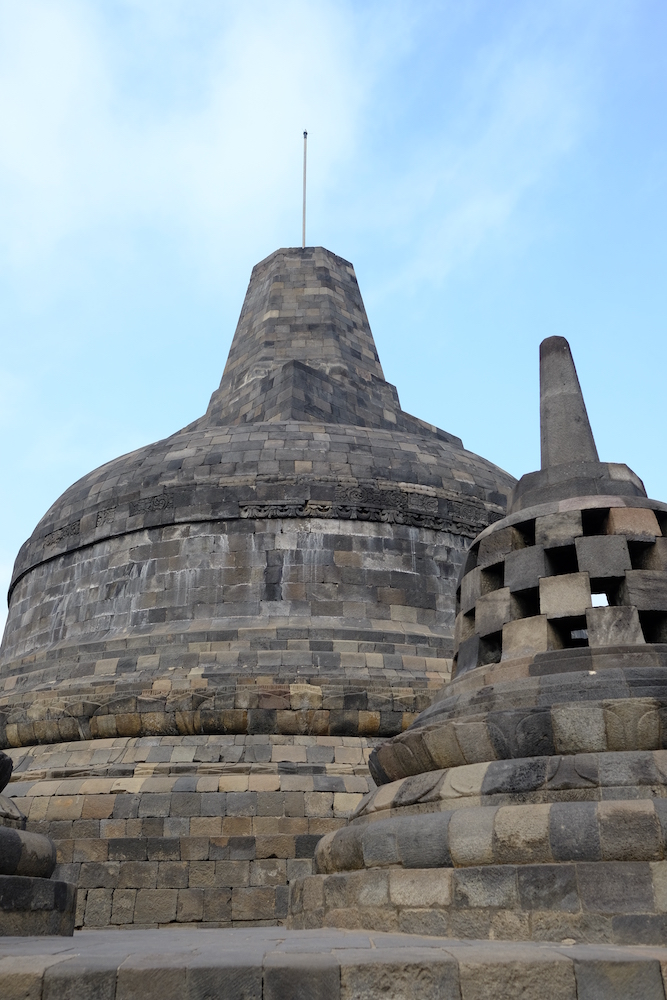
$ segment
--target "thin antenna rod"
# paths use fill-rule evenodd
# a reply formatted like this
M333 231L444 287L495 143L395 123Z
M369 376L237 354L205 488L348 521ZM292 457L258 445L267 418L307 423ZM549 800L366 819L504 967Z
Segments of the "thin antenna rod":
M306 176L307 154L307 139L308 133L304 129L303 136L304 143L303 162L303 205L302 228L302 248L305 248L306 244Z

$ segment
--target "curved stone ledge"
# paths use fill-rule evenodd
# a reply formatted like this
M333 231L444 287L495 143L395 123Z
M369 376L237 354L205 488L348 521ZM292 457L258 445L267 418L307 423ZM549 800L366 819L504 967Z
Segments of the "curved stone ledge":
M640 798L636 799L611 799L594 802L569 801L490 806L469 806L457 809L447 808L447 803L437 803L438 811L407 815L397 814L377 817L366 823L358 821L341 830L324 835L315 852L318 870L324 874L353 869L400 866L406 868L468 867L579 861L663 861L666 856L667 836L667 799Z
M369 761L370 772L378 785L430 771L496 760L564 754L650 750L667 747L667 699L636 697L581 701L572 700L557 702L557 695L563 692L557 688L551 697L556 704L489 712L458 721L444 721L407 730L373 752Z
M47 879L52 875L56 865L56 849L54 844L49 838L33 832L0 826L0 875L13 876L26 876Z
M667 861L656 862L614 862L508 865L458 869L377 869L305 877L292 885L289 926L297 929L323 927L356 928L447 935L453 938L477 938L534 941L606 942L620 944L662 944L667 933Z
M667 795L667 750L548 756L478 763L411 776L380 786L361 803L353 818L374 819L398 810L420 812L441 808L455 808L473 805L499 805L534 802L620 798L619 789L629 788L633 797L647 798Z
M0 875L0 936L22 936L49 935L72 936L74 929L76 898L76 887L65 882L42 878L19 876Z

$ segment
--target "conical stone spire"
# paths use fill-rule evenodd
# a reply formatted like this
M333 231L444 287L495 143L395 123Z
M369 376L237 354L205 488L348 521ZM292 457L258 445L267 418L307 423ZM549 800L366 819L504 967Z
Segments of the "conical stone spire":
M569 345L565 338L554 336L543 341L540 346L540 415L541 437L541 466L543 470L553 466L571 462L599 462L598 454Z
M220 387L212 396L203 425L232 425L278 421L321 422L435 434L441 439L460 446L459 438L424 423L402 411L396 388L385 380L352 264L322 247L279 249L254 267Z
M646 496L644 484L626 464L600 462L579 381L568 342L563 336L544 339L540 346L540 404L541 470L523 476L514 489L509 510L515 512L538 504L584 496Z

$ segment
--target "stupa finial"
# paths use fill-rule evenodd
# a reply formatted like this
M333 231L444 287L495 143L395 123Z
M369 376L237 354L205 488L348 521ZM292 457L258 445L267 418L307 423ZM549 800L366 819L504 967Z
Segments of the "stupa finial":
M568 342L564 337L555 336L545 339L540 346L540 414L541 436L541 466L542 470L558 465L576 462L598 462L599 458L577 374Z

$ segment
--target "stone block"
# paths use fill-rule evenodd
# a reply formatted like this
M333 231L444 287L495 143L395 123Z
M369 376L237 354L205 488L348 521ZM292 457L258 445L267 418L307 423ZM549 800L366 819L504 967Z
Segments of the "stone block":
M535 521L535 544L546 548L556 548L574 544L577 537L583 534L581 510L573 510L537 517Z
M576 538L576 548L578 568L580 572L588 572L590 579L621 578L632 566L626 538L619 535L600 535Z
M120 872L118 878L118 887L123 888L155 888L156 884L158 869L158 862L137 862L129 861L120 863Z
M251 887L249 888L234 888L232 892L232 919L244 921L267 920L275 919L275 890L271 887Z
M204 892L202 889L181 888L178 893L177 904L177 913L176 918L179 923L189 922L197 922L203 920Z
M139 889L136 896L134 917L135 923L161 924L174 921L176 917L178 890L174 889Z
M287 882L286 865L286 859L269 858L250 862L250 885L257 886L283 885Z
M638 563L637 568L659 571L663 572L667 571L667 538L663 537L657 537L653 545L642 546L638 558Z
M465 614L473 609L482 592L482 586L481 569L474 568L464 576L461 581L460 602L461 612Z
M632 570L627 572L620 588L619 598L621 604L634 606L640 611L667 611L667 575L660 571L648 570Z
M42 1000L117 1000L116 988L118 957L112 954L106 956L82 954L46 967L41 993Z
M524 910L538 911L551 910L578 912L580 908L577 886L576 874L574 865L561 864L557 865L540 864L538 865L519 865L517 869L518 888L521 905Z
M220 886L236 887L249 885L250 877L250 861L237 860L235 861L219 861L215 862L216 868L216 884Z
M504 584L512 592L524 591L538 587L539 579L547 575L546 570L544 549L539 544L512 552L508 555L505 561L504 578Z
M409 907L444 907L449 905L451 901L451 871L447 869L427 869L392 869L389 873L389 893L391 904L402 908Z
M86 927L102 927L107 926L110 922L112 903L112 890L104 888L93 888L88 890L86 904L84 922Z
M604 714L607 746L610 751L657 750L660 746L660 715L657 702L647 698L619 698L604 703Z
M494 822L493 851L495 861L501 864L547 863L552 860L549 841L549 804L542 803L504 806L497 809Z
M475 615L475 632L482 636L501 631L503 625L511 619L511 601L509 588L505 587L482 596L477 600Z
M216 865L221 863L207 860L190 862L188 868L188 886L192 888L212 888L217 884L226 884L217 881L216 870Z
M662 837L658 820L651 800L614 800L598 802L597 811L600 834L601 856L603 860L616 861L655 861L661 858L663 851Z
M558 642L557 636L553 628L549 623L546 614L510 621L504 625L502 631L502 650L501 661L522 657L533 656L540 652L545 652L551 648L558 648L554 645Z
M498 808L490 807L470 808L456 810L450 820L448 829L449 847L453 863L458 866L467 867L483 864L491 864L494 858L493 849L493 834L495 815Z
M490 865L486 867L456 868L452 873L452 894L455 907L468 909L483 908L517 909L519 903L516 867L508 865L500 866Z
M136 889L116 889L113 893L111 920L111 925L131 924L134 919L134 911L136 895Z
M338 952L340 964L340 1000L374 1000L378 997L389 997L393 1000L414 1000L415 996L422 1000L460 1000L459 976L456 958L433 949L417 948L406 956L395 954L389 958L381 952L360 949Z
M584 910L600 913L650 913L654 907L651 871L648 863L640 862L598 862L577 864L577 878L582 906Z
M588 608L592 607L591 598L590 581L587 573L573 573L543 578L539 581L540 612L551 618L583 616Z
M492 531L480 540L477 558L477 566L482 569L502 561L512 551L525 547L525 540L520 532L515 527L511 526Z
M340 972L337 959L329 953L318 954L314 952L299 954L291 951L287 953L274 952L266 957L263 964L263 1000L309 1000L340 1000L341 994Z
M209 1000L222 996L220 983L224 983L224 1000L262 1000L262 968L258 957L253 954L242 955L226 952L222 952L214 956L209 953L191 957L187 968L185 997L189 1000Z
M554 745L556 753L568 754L601 752L607 750L607 737L604 711L599 704L582 702L559 705L553 705L551 711Z
M649 958L627 958L622 961L610 956L593 954L588 958L577 958L574 963L575 967L578 1000L662 1000L664 993L660 963Z
M490 947L478 946L469 948L459 958L459 971L461 986L461 996L466 1000L516 1000L545 1000L582 1000L578 997L573 964L566 955L539 955L529 948L523 954L501 955Z
M232 915L232 909L231 905L232 895L232 889L228 889L216 888L203 890L204 901L203 906L203 919L205 922L226 923L231 923Z
M593 607L586 611L586 619L589 647L608 647L622 645L639 645L645 642L639 619L637 608L628 606Z
M601 859L601 851L596 802L556 802L551 804L549 820L549 835L551 851L554 859L561 862L574 861L596 861Z
M633 540L651 541L662 534L654 511L647 508L615 507L610 509L605 527L608 534L617 534L624 535Z
M480 639L479 635L474 635L461 643L458 650L456 666L456 675L459 676L472 669L476 668L480 659Z

